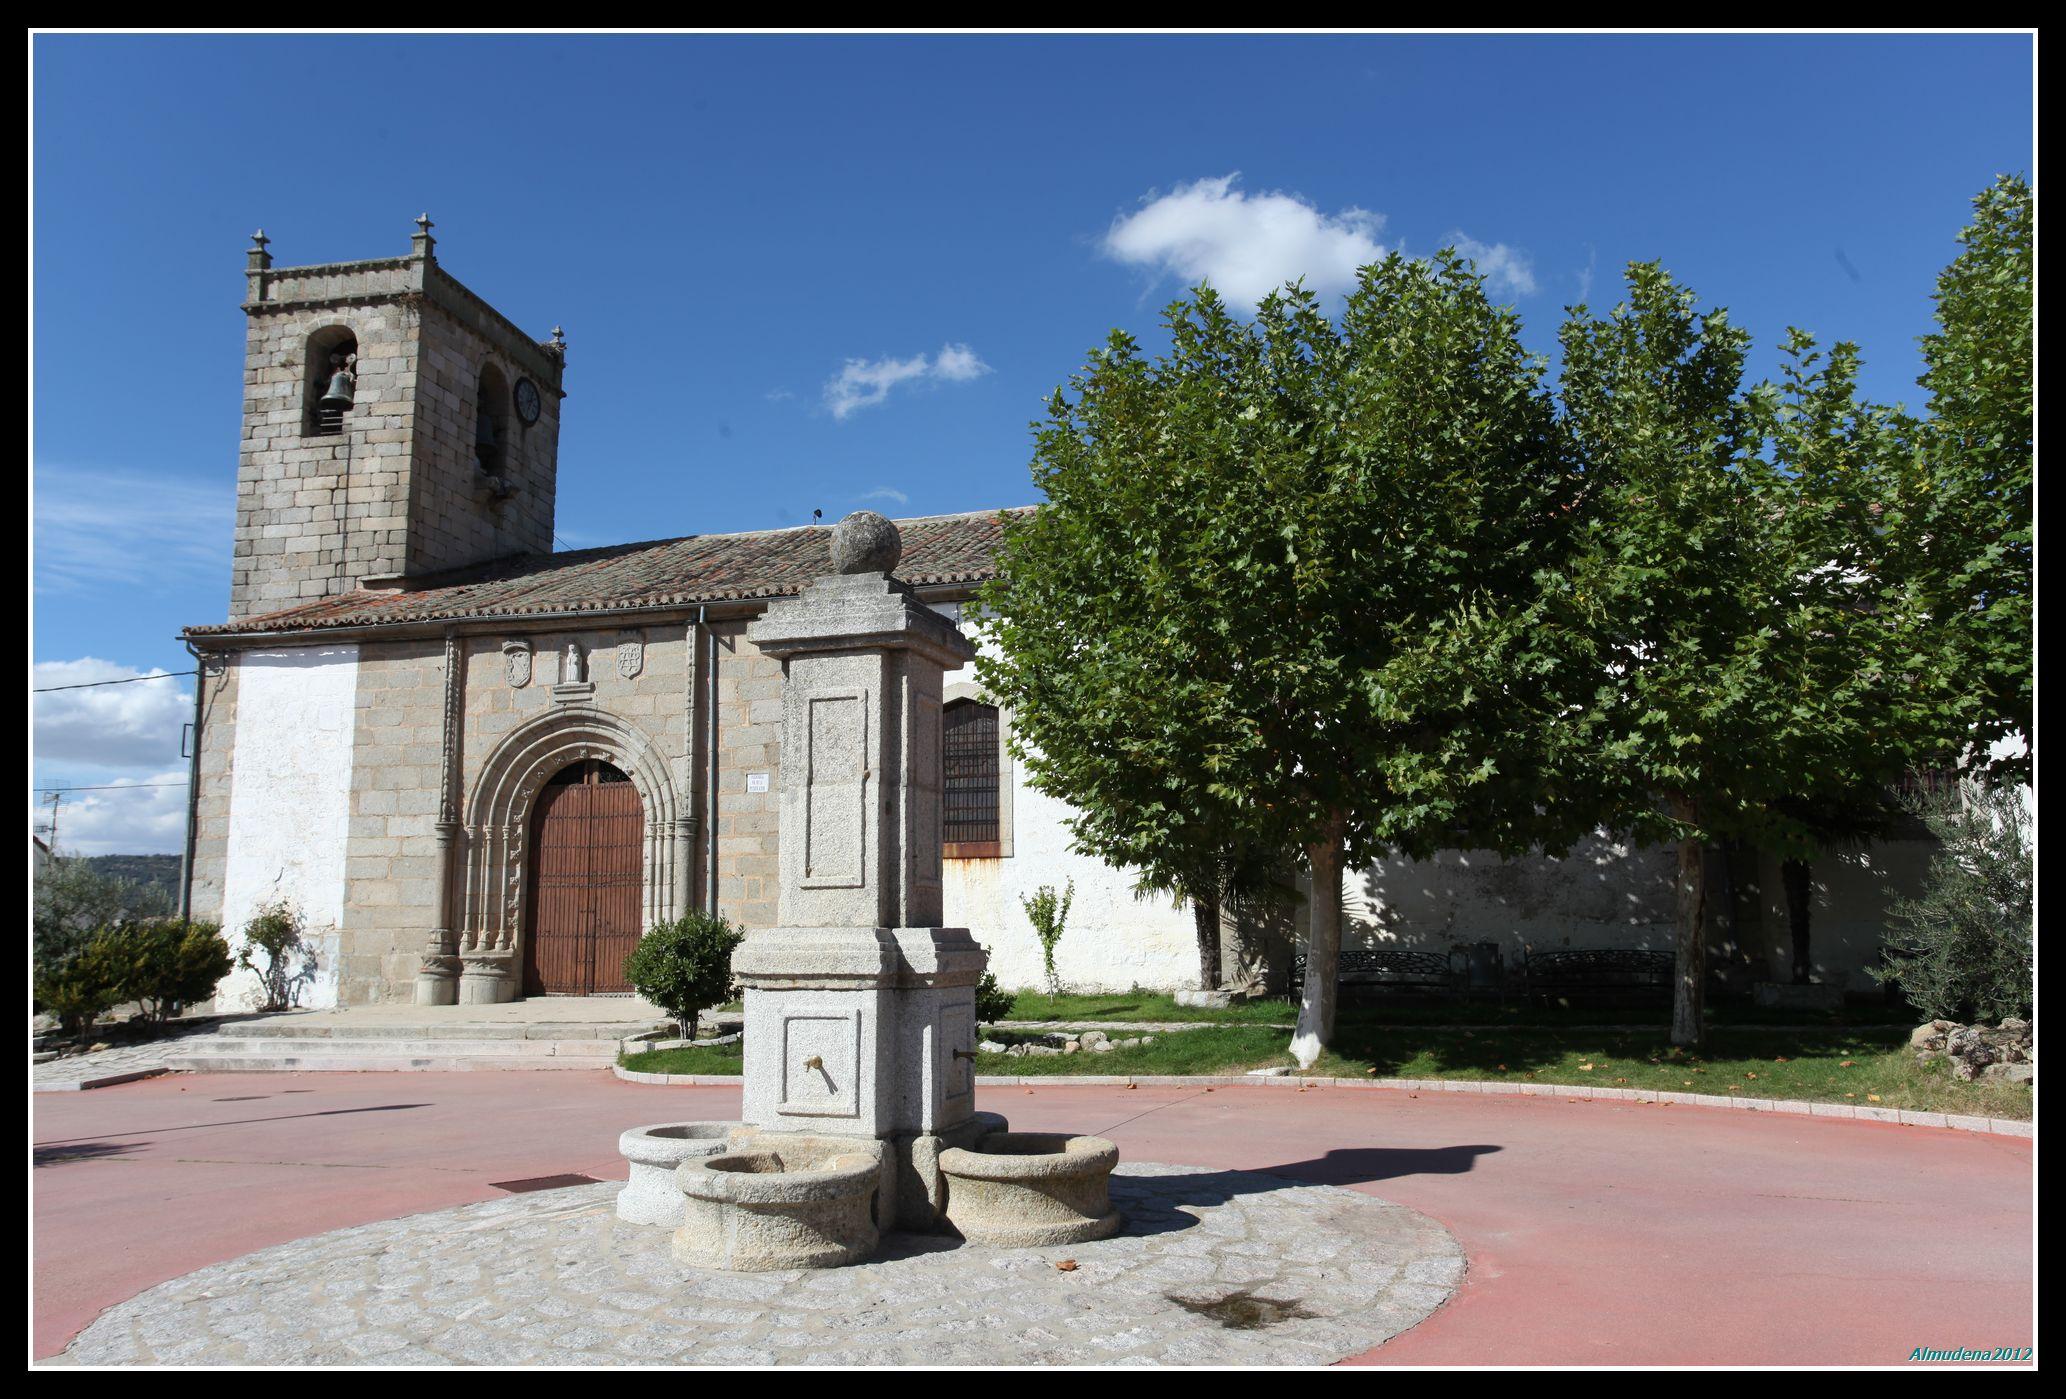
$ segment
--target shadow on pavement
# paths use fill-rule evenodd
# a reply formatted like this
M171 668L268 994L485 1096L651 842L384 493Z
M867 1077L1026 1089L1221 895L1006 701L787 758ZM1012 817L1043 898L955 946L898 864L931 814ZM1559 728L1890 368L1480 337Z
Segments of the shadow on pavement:
M235 1119L218 1122L202 1122L170 1127L136 1129L134 1135L151 1136L173 1132L296 1120L367 1113L411 1110L434 1106L429 1103L403 1103L329 1110L251 1119ZM53 1146L86 1139L59 1139L42 1145Z
M126 1156L139 1149L139 1144L125 1142L85 1141L67 1145L36 1145L33 1152L33 1164L36 1169L82 1161L105 1159Z

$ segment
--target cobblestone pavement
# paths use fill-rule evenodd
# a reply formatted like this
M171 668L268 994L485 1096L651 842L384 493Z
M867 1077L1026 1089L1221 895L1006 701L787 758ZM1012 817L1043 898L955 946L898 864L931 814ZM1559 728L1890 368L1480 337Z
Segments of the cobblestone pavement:
M38 1092L65 1091L93 1081L162 1070L167 1056L181 1051L182 1041L190 1037L181 1035L150 1042L116 1047L54 1059L33 1065L33 1089ZM213 1026L205 1030L196 1030L193 1034L213 1033Z
M107 1310L61 1357L78 1364L899 1364L971 1365L1029 1363L1316 1364L1367 1351L1431 1314L1463 1281L1463 1253L1445 1228L1422 1214L1364 1194L1249 1172L1123 1162L1111 1193L1129 1221L1120 1237L1066 1248L989 1250L897 1234L872 1263L838 1270L727 1275L674 1264L665 1230L621 1224L613 1215L615 1183L533 1194L331 1232L191 1273Z

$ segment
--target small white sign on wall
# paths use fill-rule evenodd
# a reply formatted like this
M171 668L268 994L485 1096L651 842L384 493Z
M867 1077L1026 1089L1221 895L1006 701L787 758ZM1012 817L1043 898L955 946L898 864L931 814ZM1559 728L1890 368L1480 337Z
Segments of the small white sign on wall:
M765 772L751 772L747 774L746 789L749 793L767 793L770 789L770 775Z

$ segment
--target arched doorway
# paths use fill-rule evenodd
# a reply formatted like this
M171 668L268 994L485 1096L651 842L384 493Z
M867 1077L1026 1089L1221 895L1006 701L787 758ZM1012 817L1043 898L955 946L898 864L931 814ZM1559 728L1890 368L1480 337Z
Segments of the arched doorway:
M528 888L529 924L525 941L524 989L527 995L582 995L630 991L622 966L641 935L645 812L636 787L625 773L608 763L590 759L564 766L541 790L532 816Z

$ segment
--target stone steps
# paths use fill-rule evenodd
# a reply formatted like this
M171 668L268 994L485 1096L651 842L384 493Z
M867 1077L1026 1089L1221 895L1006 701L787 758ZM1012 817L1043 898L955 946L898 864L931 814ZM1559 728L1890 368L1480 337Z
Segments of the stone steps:
M521 1033L480 1034L486 1027L452 1027L437 1035L388 1033L302 1034L229 1034L195 1037L164 1057L165 1068L189 1072L361 1072L455 1070L593 1070L610 1068L621 1048L618 1037L544 1038ZM493 1027L536 1032L545 1026Z
M220 1031L213 1038L259 1041L291 1041L299 1043L330 1041L419 1041L617 1043L629 1037L668 1027L667 1023L641 1020L620 1022L522 1022L508 1023L314 1024L287 1022L259 1023Z

